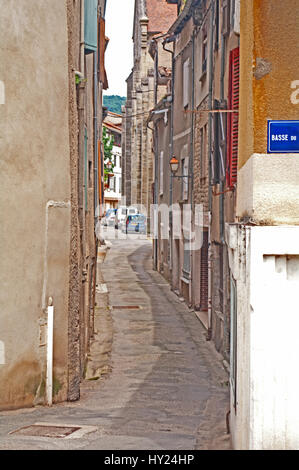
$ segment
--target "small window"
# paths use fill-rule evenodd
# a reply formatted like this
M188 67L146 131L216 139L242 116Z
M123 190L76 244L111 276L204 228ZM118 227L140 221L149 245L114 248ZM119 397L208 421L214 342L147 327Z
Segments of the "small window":
M189 58L184 62L183 67L183 105L185 109L189 104L189 72L190 64L190 60Z
M189 180L188 176L189 172L189 158L187 157L182 160L183 179L182 177L182 200L187 200L188 198L189 187L188 186Z
M208 48L208 40L207 29L206 24L203 28L202 45L202 74L205 74L207 70L207 66Z
M165 152L161 151L160 156L160 195L163 195L163 181L164 173L163 175L164 165L164 153Z
M225 35L229 34L230 28L230 4L230 0L223 0L222 7L222 34Z

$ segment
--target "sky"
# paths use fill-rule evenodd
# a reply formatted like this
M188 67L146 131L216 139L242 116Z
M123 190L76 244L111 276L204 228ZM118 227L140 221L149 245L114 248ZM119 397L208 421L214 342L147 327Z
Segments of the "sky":
M117 95L126 96L126 80L130 73L133 66L133 43L132 39L134 12L134 0L107 0L106 17L106 36L110 39L105 56L105 64L108 77L109 89L104 92L105 95Z

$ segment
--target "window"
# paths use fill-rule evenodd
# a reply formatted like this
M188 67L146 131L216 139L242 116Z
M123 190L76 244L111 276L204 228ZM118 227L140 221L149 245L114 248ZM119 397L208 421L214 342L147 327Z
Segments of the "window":
M164 153L165 152L161 151L160 156L160 195L163 195L163 177L164 157Z
M223 0L222 5L222 34L224 35L228 35L230 30L230 0Z
M191 267L190 247L190 240L186 239L188 240L184 240L184 251L183 270L183 277L187 279L191 278L190 277Z
M188 200L189 184L188 186L189 180L188 176L189 172L189 158L187 157L183 159L182 160L182 176L184 176L182 179L182 200Z
M226 145L226 117L227 113L214 113L213 120L214 125L213 128L213 132L214 136L213 141L212 176L213 184L217 184L222 181L225 176ZM226 103L215 100L214 105L214 109L226 109Z
M238 156L238 138L239 116L238 109L239 111L239 48L233 49L230 54L230 61L229 68L230 66L229 79L229 102L228 104L229 110L235 110L235 112L229 113L227 120L228 120L227 131L227 172L227 183L230 188L237 182Z
M114 192L115 192L116 188L116 179L115 177L111 177L110 179L109 186L110 190Z
M184 108L188 106L189 104L189 72L190 64L190 60L189 58L184 62L183 67L183 104Z
M207 66L208 48L208 42L207 29L206 24L203 28L202 45L202 74L205 74L207 70Z
M232 30L234 29L235 15L235 0L230 0L230 29Z

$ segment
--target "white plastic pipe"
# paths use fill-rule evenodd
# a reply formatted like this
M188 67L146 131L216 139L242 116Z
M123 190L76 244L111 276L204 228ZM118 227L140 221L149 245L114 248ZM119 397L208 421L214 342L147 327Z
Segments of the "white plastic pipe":
M47 323L47 371L46 384L47 402L48 406L52 406L53 398L53 337L54 315L54 306L48 306L47 312L48 316Z

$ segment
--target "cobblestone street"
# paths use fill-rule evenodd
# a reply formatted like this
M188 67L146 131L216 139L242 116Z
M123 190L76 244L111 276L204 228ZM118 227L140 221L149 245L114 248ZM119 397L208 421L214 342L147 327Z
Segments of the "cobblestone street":
M81 398L79 402L4 413L0 413L0 449L102 449L117 450L140 449L144 450L159 449L230 449L230 442L226 427L226 415L229 408L228 397L227 374L212 344L206 341L204 329L194 313L174 294L162 276L152 270L151 243L147 240L114 240L103 265L98 265L99 270L104 266L104 278L99 278L95 324L97 333L91 351L86 380L82 386ZM31 437L8 433L37 422L82 426L96 426L96 430L77 439L61 439L45 437Z

